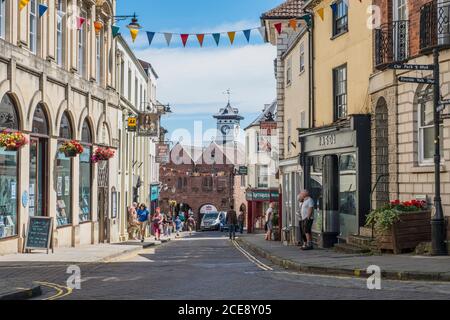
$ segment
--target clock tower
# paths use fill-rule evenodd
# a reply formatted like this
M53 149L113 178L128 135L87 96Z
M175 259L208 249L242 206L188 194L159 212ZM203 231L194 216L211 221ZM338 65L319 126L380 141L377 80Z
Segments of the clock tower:
M217 127L216 144L225 144L235 142L239 133L240 127L240 121L244 119L239 113L238 109L231 106L230 101L225 108L221 108L218 113L213 116L217 121Z

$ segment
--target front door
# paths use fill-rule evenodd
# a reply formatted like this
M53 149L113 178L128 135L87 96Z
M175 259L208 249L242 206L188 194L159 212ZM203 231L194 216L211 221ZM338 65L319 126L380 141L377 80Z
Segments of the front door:
M46 164L47 146L47 139L32 137L30 140L30 155L29 200L29 216L47 216L47 202L46 198L47 192L47 168Z
M99 238L100 243L110 242L108 229L109 225L109 191L109 161L100 161L98 164L98 204Z

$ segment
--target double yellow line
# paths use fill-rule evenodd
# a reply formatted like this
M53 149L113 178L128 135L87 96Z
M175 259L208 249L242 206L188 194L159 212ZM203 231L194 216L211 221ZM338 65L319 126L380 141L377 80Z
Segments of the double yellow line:
M43 286L45 286L53 289L56 290L57 293L54 295L50 297L43 299L46 300L57 300L72 294L73 290L73 289L68 287L52 283L44 282L35 282Z
M256 266L265 271L273 271L273 268L269 267L271 266L268 266L256 258L244 249L234 240L232 242L236 249L240 251L247 259L256 265Z

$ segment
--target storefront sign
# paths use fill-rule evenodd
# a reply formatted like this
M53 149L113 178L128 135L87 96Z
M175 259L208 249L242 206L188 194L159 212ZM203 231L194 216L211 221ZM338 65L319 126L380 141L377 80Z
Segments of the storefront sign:
M131 132L136 132L137 130L137 118L135 117L129 117L128 120L128 131Z
M54 249L51 242L51 238L53 227L53 217L29 217L27 234L26 238L25 249L28 250L47 250L47 254L49 249L50 248Z
M279 197L279 192L274 190L273 191L265 190L259 190L255 191L247 191L246 196L247 201L278 201Z
M262 121L260 124L261 135L266 136L273 136L277 134L277 122L273 121Z
M327 134L329 135L324 135L319 137L319 146L324 147L335 145L337 143L336 134Z
M356 147L356 131L348 130L344 131L336 132L324 134L317 133L316 135L310 135L303 138L302 152L325 151L329 149L346 148L351 148Z
M159 198L159 185L152 185L151 188L150 201L157 201Z
M161 164L169 163L169 153L170 155L169 145L167 144L161 143L156 146L156 155L155 159L157 163L163 163Z
M158 114L154 113L141 113L138 117L138 131L137 129L138 136L153 137L159 137L159 118Z

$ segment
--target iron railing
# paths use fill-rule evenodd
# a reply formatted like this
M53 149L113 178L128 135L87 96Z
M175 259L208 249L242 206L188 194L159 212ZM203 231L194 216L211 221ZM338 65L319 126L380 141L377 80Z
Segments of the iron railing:
M434 0L422 6L420 10L420 47L421 51L426 51L437 47L448 46L450 45L450 0Z
M375 29L374 39L375 43L374 58L374 63L376 68L382 68L389 63L406 61L409 56L409 20L400 20L381 25L379 28Z

